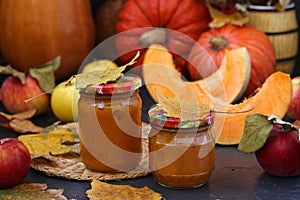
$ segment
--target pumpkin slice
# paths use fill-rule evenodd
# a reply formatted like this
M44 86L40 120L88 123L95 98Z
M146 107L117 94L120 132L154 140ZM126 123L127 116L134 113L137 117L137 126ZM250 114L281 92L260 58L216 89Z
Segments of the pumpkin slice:
M180 73L176 71L172 56L164 46L154 44L147 50L143 65L143 75L146 86L150 94L155 101L157 101L155 94L157 89L163 94L167 96L176 97L183 99L202 101L210 101L212 96L213 97L219 98L230 104L234 101L239 99L243 94L248 85L250 74L250 69L251 69L249 56L247 52L246 48L240 48L228 51L227 50L221 66L218 70L211 75L201 80L189 82L182 79Z
M289 104L291 100L292 92L292 84L291 80L290 75L282 72L277 71L270 75L262 86L263 87L259 88L257 93L251 97L238 104L226 106L226 111L230 113L238 112L244 110L250 110L249 112L232 114L224 114L216 113L215 118L215 123L213 127L213 131L216 141L216 143L226 145L233 145L239 143L243 134L244 129L245 117L251 114L258 113L263 114L267 116L273 114L282 119L286 113L288 109ZM219 119L223 119L225 116L224 124L218 122ZM251 106L253 108L251 111Z
M260 113L266 115L274 114L281 118L283 118L288 108L292 94L292 84L290 75L282 72L274 72L257 91L257 93L242 102L238 104L224 104L222 97L223 95L216 97L212 95L203 87L201 87L200 81L193 82L189 82L182 80L179 73L174 69L174 65L171 54L168 53L166 49L158 45L154 45L147 52L144 62L143 70L145 83L148 90L153 99L157 102L156 95L156 90L167 96L190 100L196 100L202 103L213 103L213 110L223 110L227 112L226 114L217 112L215 116L215 122L213 128L213 132L217 144L230 145L238 144L242 136L244 128L244 123L246 116L255 113ZM236 82L240 77L238 76L234 77L230 75L235 73L231 73L221 72L225 69L220 69L216 72L229 77L225 77L222 78L224 85L220 84L219 87L225 88L226 94L226 101L228 102L229 95L240 82ZM231 55L241 55L239 54L230 54L235 51L245 51L240 48L240 49L228 51L227 53L226 59L230 61ZM233 67L228 64L227 71ZM233 57L232 61L238 59ZM225 61L222 63L230 63ZM219 83L219 79L215 81ZM234 96L238 96L237 92Z

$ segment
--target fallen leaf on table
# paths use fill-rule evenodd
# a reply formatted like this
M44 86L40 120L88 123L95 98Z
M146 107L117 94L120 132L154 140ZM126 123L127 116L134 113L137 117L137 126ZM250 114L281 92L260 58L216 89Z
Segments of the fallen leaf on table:
M71 132L72 132L76 133L77 131L76 122L63 123L62 121L57 121L52 124L44 128L41 132L42 133L46 133L56 130L61 129L65 129Z
M43 128L34 124L34 123L29 120L32 117L36 114L37 110L38 109L30 109L30 110L14 114L9 114L2 112L0 112L0 121L1 121L0 125L3 127L10 129L18 133L37 133L43 130Z
M76 133L71 132L65 129L59 129L51 132L46 133L32 134L22 135L18 137L19 140L23 142L28 149L30 151L31 155L56 155L69 153L71 150L71 146L68 145L80 142L79 141L79 135Z
M28 119L32 117L36 114L37 110L38 109L30 109L30 110L14 114L9 114L2 112L0 112L0 115L3 119L3 117L7 120L18 119L22 120L23 119Z
M26 133L30 132L37 133L42 131L43 129L42 127L38 126L37 126L30 121L31 120L25 119L21 119L23 120L18 119L14 119L9 122L10 127L15 131L19 133Z
M1 190L0 191L0 199L3 200L39 200L43 199L44 200L54 200L52 199L59 200L67 200L67 198L66 197L62 195L63 191L62 189L47 189L47 185L45 184L31 183L25 183L20 185L19 185L12 188Z
M146 200L144 199L151 200L164 200L165 198L160 194L152 190L146 186L142 188L137 188L127 185L118 185L110 184L96 180L94 179L91 183L92 188L91 189L86 191L86 193L91 200L112 200L110 199L119 200Z

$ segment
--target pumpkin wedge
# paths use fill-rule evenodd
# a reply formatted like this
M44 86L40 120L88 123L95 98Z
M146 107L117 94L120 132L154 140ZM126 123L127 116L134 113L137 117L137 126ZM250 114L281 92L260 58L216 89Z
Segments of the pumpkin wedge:
M215 96L213 95L220 93L213 90L207 91L207 87L203 86L202 80L191 82L184 81L181 77L180 73L176 71L173 63L172 56L165 48L158 45L150 46L147 52L144 61L143 70L143 74L145 85L153 99L157 102L156 95L156 90L167 96L190 100L196 100L202 103L210 103L215 111L224 111L224 113L216 112L215 121L213 128L213 133L217 144L228 145L234 145L239 143L243 133L245 120L246 116L255 113L260 113L266 115L274 114L281 118L283 118L288 108L292 94L292 84L290 75L282 72L275 72L268 77L262 87L258 88L256 93L252 96L238 104L230 104L229 96L233 99L239 96L240 91L245 87L246 77L233 76L230 74L235 74L233 66L239 66L243 63L246 71L246 62L238 64L233 62L238 56L242 57L242 53L246 51L242 48L231 50L226 52L226 59L216 73L219 73L220 78L216 75L210 75L217 77L215 81L220 84L212 84L211 88L218 86L224 90L224 95ZM211 81L203 80L207 86L215 79L207 77ZM239 92L234 88L238 86L241 88ZM240 81L236 82L235 78L242 78ZM243 80L245 81L244 84L238 85ZM227 72L227 70L233 70L233 72ZM237 92L233 95L233 91ZM246 57L245 52L243 55ZM227 62L228 60L232 62Z
M267 116L273 114L282 119L286 113L288 109L289 104L291 100L292 92L292 84L291 80L290 75L279 71L270 75L264 83L261 88L258 89L256 94L249 98L238 104L226 106L226 112L233 114L224 114L216 113L215 118L215 123L212 129L216 140L216 143L226 145L233 145L239 143L243 134L244 129L245 117L251 114L258 113L263 114ZM249 112L239 113L235 113L243 110L250 110ZM218 122L218 120L224 118L224 124Z
M183 80L180 73L177 71L173 62L172 55L166 48L160 45L154 44L147 50L143 63L143 75L146 87L154 100L157 100L155 96L156 92L155 91L157 88L163 95L174 97L175 95L179 98L184 99L202 101L210 101L212 97L220 98L227 103L231 103L234 101L239 99L243 94L248 85L250 74L250 69L251 69L249 56L246 48L240 48L228 51L226 51L222 64L218 70L211 75L201 80L191 82Z

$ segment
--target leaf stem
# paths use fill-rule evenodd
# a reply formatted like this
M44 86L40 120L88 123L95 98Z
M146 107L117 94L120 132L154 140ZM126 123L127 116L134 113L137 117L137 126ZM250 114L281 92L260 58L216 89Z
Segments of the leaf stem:
M215 109L211 110L216 113L231 114L236 114L245 113L251 111L255 108L255 105L252 105L252 107L250 109L241 111L236 111L232 112L228 111L214 110Z

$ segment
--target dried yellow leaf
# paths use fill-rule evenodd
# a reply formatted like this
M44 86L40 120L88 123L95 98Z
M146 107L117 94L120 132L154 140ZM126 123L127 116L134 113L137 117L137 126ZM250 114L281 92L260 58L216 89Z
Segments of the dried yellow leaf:
M201 119L208 115L210 113L211 109L210 105L201 103L196 101L181 100L174 97L168 97L163 95L158 91L156 91L156 95L158 100L158 102L166 112L168 117L172 117L179 118L183 121L196 120Z
M236 25L243 26L241 25L245 24L249 22L249 17L246 13L240 12L235 12L231 14L225 14L218 10L214 8L208 4L209 11L211 16L212 16L213 20L209 25L212 28L219 28L229 23Z
M71 147L67 144L71 144L78 143L79 141L79 137L77 133L74 133L69 131L65 129L59 129L48 133L31 134L18 136L20 137L17 138L24 143L32 155L56 155L68 153L71 151Z
M144 199L151 200L164 200L165 198L160 194L156 192L145 186L145 187L141 188L137 188L127 185L118 185L110 184L96 180L94 179L91 183L92 188L91 189L86 191L86 193L91 200L112 200L110 199L119 200L146 200Z
M64 190L60 189L48 189L46 184L32 183L24 183L8 189L0 190L0 199L3 200L42 200L40 199L47 200L54 200L52 199L59 200L67 200L67 198L62 194Z
M108 82L117 80L123 76L123 71L129 66L134 64L139 56L140 56L140 52L138 51L134 58L128 63L120 67L112 69L108 68L104 70L100 71L95 71L79 74L76 75L77 79L76 80L76 89L83 89L87 87L87 85L94 84L105 84Z
M15 131L21 134L24 133L29 133L27 132L36 133L40 132L44 129L43 128L34 124L34 123L27 119L12 119L9 123L10 127Z

